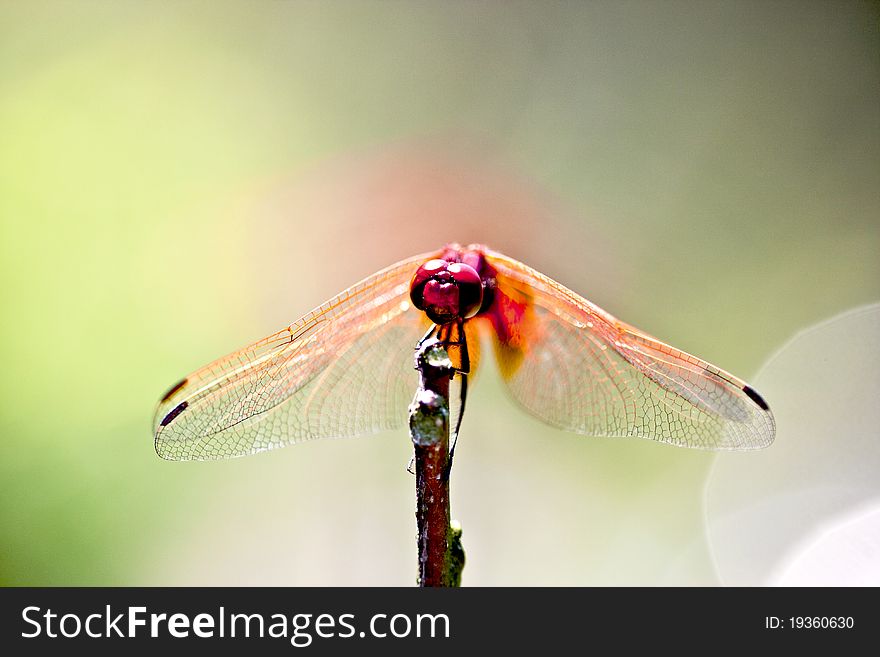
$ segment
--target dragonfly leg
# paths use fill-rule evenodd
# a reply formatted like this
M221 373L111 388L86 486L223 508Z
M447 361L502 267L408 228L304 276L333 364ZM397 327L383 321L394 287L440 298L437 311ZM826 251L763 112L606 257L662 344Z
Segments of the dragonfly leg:
M457 371L460 376L459 411L455 426L450 437L450 449L446 475L448 477L451 470L455 448L463 419L465 409L467 393L467 377L470 370L470 363L466 335L464 329L463 320L459 319L457 323L458 333L458 340L457 344L461 347L461 368Z
M448 469L451 468L454 452L463 418L465 407L467 392L467 373L460 373L461 381L459 398L460 400L460 408L455 427L450 440L450 448Z
M465 375L470 373L470 363L466 335L464 328L464 320L460 319L457 320L458 330L458 337L459 339L457 343L461 348L461 369L458 371Z
M418 350L439 331L441 327L433 323L425 334L419 341L416 348Z

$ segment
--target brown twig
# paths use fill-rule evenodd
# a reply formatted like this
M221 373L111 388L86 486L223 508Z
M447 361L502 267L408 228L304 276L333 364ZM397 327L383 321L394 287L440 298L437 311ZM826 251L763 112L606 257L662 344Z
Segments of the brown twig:
M419 571L419 585L423 587L459 587L464 561L464 552L460 542L461 528L450 526L449 479L449 386L451 378L456 371L443 344L434 338L421 341L416 354L416 365L421 377L419 389L410 408L410 434L414 445L416 474Z

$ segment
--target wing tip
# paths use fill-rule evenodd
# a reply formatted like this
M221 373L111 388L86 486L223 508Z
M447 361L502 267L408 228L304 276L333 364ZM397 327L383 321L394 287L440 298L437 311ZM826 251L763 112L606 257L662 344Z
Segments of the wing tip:
M748 385L744 385L742 389L746 396L750 398L762 411L770 411L769 406L763 398L755 389Z
M183 378L167 390L167 391L160 400L160 404L161 404L167 401L177 392L185 386L188 382L188 378Z
M189 405L187 401L183 401L176 406L169 412L162 419L159 424L159 427L166 427L178 417Z
M170 453L163 449L157 442L154 446L157 455L164 461L170 461L172 462L182 460L173 457Z
M174 454L168 449L169 445L169 441L160 439L165 428L173 422L189 405L188 401L183 401L177 405L170 411L163 416L161 420L154 424L154 448L158 456L164 460L173 461L185 460Z
M747 384L743 384L742 389L743 393L760 409L764 424L765 430L760 441L755 443L752 449L764 449L770 446L775 442L776 432L776 422L768 403L756 390Z

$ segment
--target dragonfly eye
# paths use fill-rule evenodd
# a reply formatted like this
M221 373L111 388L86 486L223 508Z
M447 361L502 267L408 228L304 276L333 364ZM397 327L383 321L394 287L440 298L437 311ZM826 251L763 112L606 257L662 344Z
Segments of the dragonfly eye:
M462 263L439 260L430 260L418 269L411 282L411 298L415 307L426 312L429 318L437 324L445 324L460 318L466 319L475 315L481 307L483 296L483 286L479 275L471 266Z

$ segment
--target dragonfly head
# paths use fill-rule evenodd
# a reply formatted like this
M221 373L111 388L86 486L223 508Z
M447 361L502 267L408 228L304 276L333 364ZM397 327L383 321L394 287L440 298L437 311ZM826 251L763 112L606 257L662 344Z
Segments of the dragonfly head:
M415 307L425 312L431 321L441 325L460 319L468 319L479 312L483 303L483 281L473 266L459 260L451 255L448 259L445 251L442 258L429 260L419 267L412 279L410 292L412 301Z

